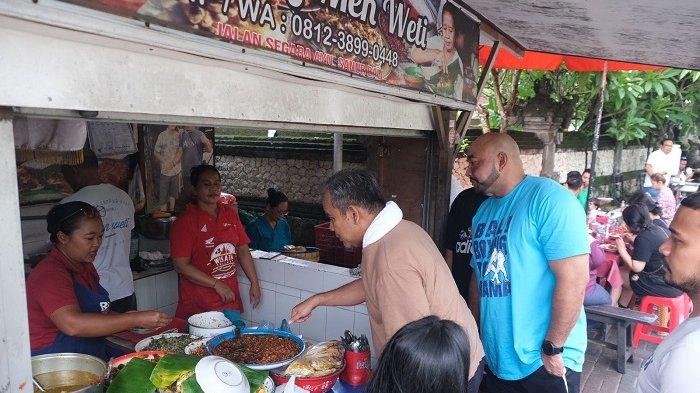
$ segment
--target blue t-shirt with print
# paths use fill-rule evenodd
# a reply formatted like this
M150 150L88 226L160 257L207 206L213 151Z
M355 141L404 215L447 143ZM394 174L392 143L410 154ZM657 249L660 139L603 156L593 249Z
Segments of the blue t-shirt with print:
M473 220L473 255L471 264L475 271L481 297L481 336L489 367L500 379L515 380L524 378L542 366L541 348L550 324L555 277L549 266L549 261L590 253L585 215L576 198L569 191L550 179L526 176L509 194L501 198L491 197L483 203ZM563 355L565 366L581 373L587 343L585 314L582 307L580 315L565 344Z

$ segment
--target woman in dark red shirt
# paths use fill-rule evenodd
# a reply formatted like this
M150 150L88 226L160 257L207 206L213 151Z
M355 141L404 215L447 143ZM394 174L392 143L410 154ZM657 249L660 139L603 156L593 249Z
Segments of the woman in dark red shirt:
M179 300L176 316L186 318L194 314L212 310L233 309L242 312L243 308L236 274L239 263L251 283L250 294L250 303L255 308L259 302L261 295L257 274L248 246L250 241L235 209L222 203L220 199L221 193L220 175L217 169L210 165L201 165L191 169L190 181L194 189L194 200L173 224L170 232L171 248L171 255L176 269L180 275L179 286Z
M105 336L136 327L159 328L170 323L171 318L161 312L147 311L119 314L110 312L110 302L107 292L99 283L99 277L93 263L102 241L103 226L98 209L84 202L69 202L52 207L47 216L47 228L54 246L51 251L30 274L27 283L27 297L31 347L32 355L63 352L83 353L107 359Z

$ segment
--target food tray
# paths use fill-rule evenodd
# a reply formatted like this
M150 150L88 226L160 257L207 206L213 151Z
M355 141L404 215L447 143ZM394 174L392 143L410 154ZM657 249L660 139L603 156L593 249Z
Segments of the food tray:
M245 366L254 370L258 370L267 371L286 366L302 354L306 349L305 342L300 337L285 331L270 329L243 329L240 334L247 335L273 335L291 339L299 345L301 349L296 355L292 357L279 362L266 364L242 364ZM235 332L229 332L214 337L206 344L207 350L210 355L214 355L214 349L222 342L226 340L233 339L235 336Z

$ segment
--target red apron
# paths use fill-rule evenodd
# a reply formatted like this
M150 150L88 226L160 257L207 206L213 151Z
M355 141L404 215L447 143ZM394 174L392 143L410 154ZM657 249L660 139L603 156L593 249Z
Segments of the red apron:
M230 303L223 303L218 293L212 288L197 285L181 275L179 281L179 301L176 313L177 317L185 319L194 314L225 309L232 309L243 313L243 306L240 295L236 273L238 264L237 247L241 244L247 244L247 239L242 239L238 232L243 228L236 228L241 225L240 220L231 219L234 214L229 208L220 205L219 216L215 219L204 216L202 211L195 207L190 207L199 210L194 214L196 226L190 230L190 234L195 237L194 250L190 261L196 268L228 285L235 295L235 300Z

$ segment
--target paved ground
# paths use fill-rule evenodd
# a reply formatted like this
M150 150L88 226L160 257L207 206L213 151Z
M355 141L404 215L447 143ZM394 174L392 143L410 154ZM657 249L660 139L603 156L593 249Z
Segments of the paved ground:
M636 379L639 374L641 363L650 356L656 346L650 343L642 342L636 350L633 357L634 363L627 363L626 372L624 375L617 372L615 367L616 361L616 352L599 344L589 342L585 361L581 378L581 393L635 393L634 387ZM612 342L616 331L612 327L608 329L608 341Z

